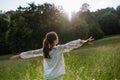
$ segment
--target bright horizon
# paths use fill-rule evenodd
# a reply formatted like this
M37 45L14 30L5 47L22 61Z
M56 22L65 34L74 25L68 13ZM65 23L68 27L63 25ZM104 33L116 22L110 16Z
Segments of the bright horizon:
M0 3L0 10L4 11L15 10L21 5L23 7L29 6L28 5L28 3L30 3L34 2L36 5L41 4L48 3L55 4L57 6L62 6L64 10L68 13L70 19L71 15L71 12L80 10L81 5L84 3L88 3L90 6L90 11L96 11L96 10L108 7L112 7L116 9L117 6L120 5L120 0L101 0L97 1L93 0L83 0L85 1L81 0L70 0L72 1L68 0L18 0L20 1L16 0L1 0Z

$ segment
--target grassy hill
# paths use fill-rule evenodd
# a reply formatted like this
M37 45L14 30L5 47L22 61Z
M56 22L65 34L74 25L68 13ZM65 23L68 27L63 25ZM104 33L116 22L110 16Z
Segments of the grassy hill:
M95 41L93 45L85 45L79 48L74 50L69 53L65 53L66 75L63 75L63 80L120 80L120 35L116 36L110 37ZM7 58L12 55L8 55L6 56L1 56L0 59L0 80L43 80L43 58L41 57L34 58L28 59L22 59L14 61L12 61L5 58ZM4 60L5 59L7 60Z

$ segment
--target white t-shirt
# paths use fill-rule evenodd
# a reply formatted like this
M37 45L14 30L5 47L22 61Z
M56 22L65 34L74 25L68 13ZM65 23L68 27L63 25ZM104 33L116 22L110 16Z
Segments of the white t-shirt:
M75 48L77 48L81 46L83 44L80 43L81 39L77 39L79 40L75 40L62 45L58 45L53 47L53 48L50 52L49 54L51 58L50 59L46 58L44 58L43 62L44 60L44 77L47 79L52 79L57 77L65 73L65 69L64 58L63 53L66 52L67 52ZM38 56L42 56L43 51L42 47L41 49L33 50L25 52L22 52L20 55L20 57L24 59Z

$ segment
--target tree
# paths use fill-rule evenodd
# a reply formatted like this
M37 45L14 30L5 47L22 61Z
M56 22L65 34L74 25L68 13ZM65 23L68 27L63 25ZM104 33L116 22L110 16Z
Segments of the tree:
M120 17L120 4L118 7L117 5L116 11L119 17Z
M6 37L6 33L10 26L11 18L10 20L10 15L8 14L1 14L0 17L0 55L6 54L10 53L9 46L6 42L5 35Z
M118 7L117 5L116 11L119 18L118 22L118 26L120 30L120 4ZM118 32L119 34L120 32L120 31Z
M89 11L90 5L87 3L83 3L85 4L82 4L81 10L82 12L86 12Z
M114 13L109 13L107 12L103 15L102 15L99 21L99 22L101 26L102 31L103 30L106 35L117 34L118 34L120 29L118 25L118 18L116 14Z
M30 38L32 31L28 26L27 28L27 24L24 17L23 18L23 13L21 12L16 12L12 15L11 16L11 23L9 28L6 33L6 37L5 35L6 39L6 41L13 53L22 52L20 51L27 50L30 46L28 40L30 40ZM24 50L23 48L24 46Z

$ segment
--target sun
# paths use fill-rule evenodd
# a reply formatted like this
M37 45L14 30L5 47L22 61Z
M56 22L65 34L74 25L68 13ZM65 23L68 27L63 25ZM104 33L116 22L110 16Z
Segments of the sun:
M76 11L80 10L81 4L82 6L82 1L80 0L63 0L65 1L61 0L61 2L59 2L59 6L60 4L67 13L68 13L69 19L70 21L71 19L71 14L72 12L76 12Z

